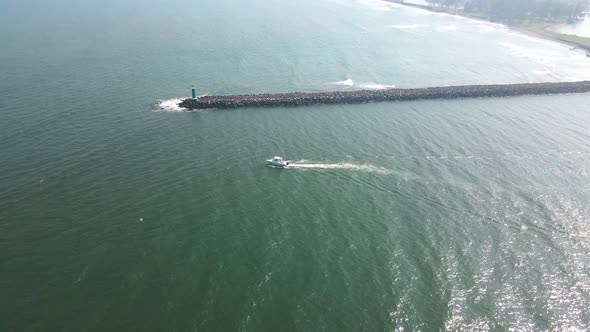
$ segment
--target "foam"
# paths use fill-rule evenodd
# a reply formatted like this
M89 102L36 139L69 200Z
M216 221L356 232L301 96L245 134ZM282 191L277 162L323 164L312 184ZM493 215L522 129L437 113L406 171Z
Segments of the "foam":
M410 24L406 25L389 25L385 27L388 28L402 30L412 30L421 28L425 28L429 27L429 25L419 24Z
M384 1L380 0L358 0L358 3L368 6L375 10L384 11L389 11L393 8L397 8L401 7L401 5Z
M397 87L395 85L391 85L381 84L374 82L368 82L356 83L351 79L347 79L342 81L331 82L330 84L345 86L352 87L356 87L364 89L378 90L381 89L393 88Z
M427 5L425 6L431 5L430 3L424 0L406 0L407 3L419 5Z
M519 34L509 33L507 34L517 36L526 41L535 41L535 44L525 43L520 43L505 41L498 42L498 45L505 47L511 55L518 57L527 59L534 63L543 66L532 71L532 75L544 77L550 77L554 79L572 81L580 81L590 79L590 63L583 52L574 52L565 45L550 41L540 40Z
M424 9L412 7L407 7L408 9L413 11L416 14L426 16L433 16L438 14L440 13L437 13Z
M458 30L458 27L455 25L447 25L443 26L437 27L434 29L439 32L453 32Z
M305 160L301 160L293 162L289 165L291 168L298 169L339 169L359 171L375 173L382 174L390 174L391 171L385 168L368 164L337 163L321 163L313 162Z
M443 12L437 12L426 9L413 7L406 7L407 9L412 11L415 15L416 14L424 16L443 16L455 18L460 18L462 17L451 14Z
M180 112L187 111L187 109L183 108L178 105L184 98L172 98L174 99L160 100L155 104L155 111L172 112Z
M346 79L346 80L334 82L331 82L331 84L346 86L354 86L354 81L351 79Z
M358 86L365 89L369 89L378 90L383 89L394 88L397 86L393 85L386 85L375 83L365 83L363 84L359 84Z
M537 63L549 66L554 65L552 59L557 59L561 57L561 55L545 48L541 49L537 48L524 47L510 42L499 42L498 44L505 47L509 49L510 53L516 56L529 59Z
M492 23L479 23L475 25L475 28L480 32L490 32L502 30L506 30L506 28L504 25Z
M539 44L544 44L544 46L553 47L557 47L566 48L569 47L565 45L555 41L549 40L543 38L530 36L524 33L523 33L516 31L507 31L506 33L511 36L515 37Z

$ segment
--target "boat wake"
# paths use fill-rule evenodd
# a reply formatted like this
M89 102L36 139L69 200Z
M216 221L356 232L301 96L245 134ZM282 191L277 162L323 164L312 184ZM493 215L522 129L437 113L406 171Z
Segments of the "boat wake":
M289 164L289 168L296 169L338 169L359 171L375 173L382 174L390 174L391 170L382 167L369 164L363 164L341 163L318 163L305 160L300 160L298 161L294 161Z

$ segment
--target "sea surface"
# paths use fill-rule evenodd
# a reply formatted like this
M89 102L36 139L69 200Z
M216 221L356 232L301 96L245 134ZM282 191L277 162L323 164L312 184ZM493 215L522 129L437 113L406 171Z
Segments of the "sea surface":
M590 329L590 94L365 104L188 112L174 103L188 94L193 83L201 94L219 94L366 89L471 84L590 80L590 57L567 46L525 36L498 25L368 0L322 0L80 1L0 0L0 331L584 331ZM265 168L265 160L276 155L295 161L292 169L280 170Z

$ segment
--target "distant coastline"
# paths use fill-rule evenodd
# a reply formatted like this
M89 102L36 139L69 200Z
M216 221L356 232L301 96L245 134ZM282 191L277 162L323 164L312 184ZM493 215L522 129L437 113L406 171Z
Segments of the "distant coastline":
M584 50L590 53L590 38L573 35L563 34L550 30L551 27L561 24L556 22L552 23L542 22L521 22L517 23L491 19L487 16L468 13L460 9L447 8L441 7L436 7L405 2L401 0L383 0L385 1L401 5L425 10L438 13L460 16L472 19L495 23L502 24L509 28L531 36L550 40L568 45L571 47Z

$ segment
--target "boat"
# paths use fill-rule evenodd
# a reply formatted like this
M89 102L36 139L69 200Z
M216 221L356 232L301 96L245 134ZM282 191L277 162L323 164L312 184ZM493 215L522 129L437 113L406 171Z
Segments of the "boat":
M277 168L285 168L289 166L290 162L285 160L281 157L280 156L276 156L272 159L266 160L267 165L268 167Z

